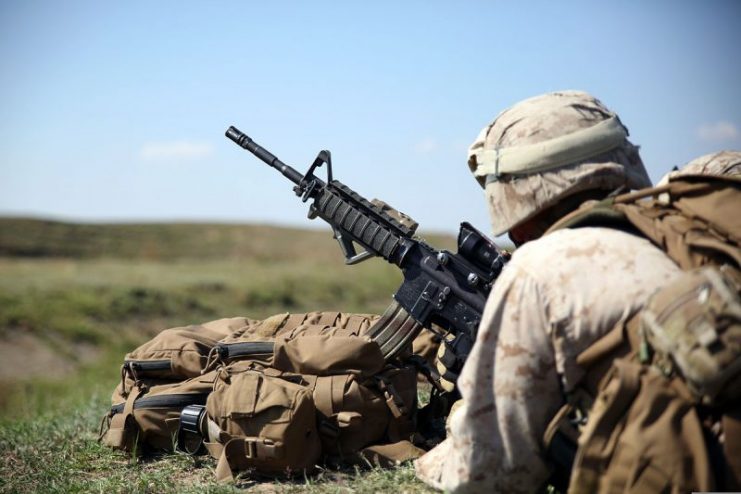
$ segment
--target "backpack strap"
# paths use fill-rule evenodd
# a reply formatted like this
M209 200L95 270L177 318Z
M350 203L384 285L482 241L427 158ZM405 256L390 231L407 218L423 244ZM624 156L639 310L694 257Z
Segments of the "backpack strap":
M211 455L219 460L215 472L217 482L230 482L234 480L233 472L240 465L245 465L253 466L256 461L282 458L284 454L283 444L266 439L255 437L233 437L222 431L220 435L223 442L205 442L204 445Z
M592 413L595 399L603 382L608 380L615 371L611 369L615 359L625 357L629 360L635 360L641 352L643 341L639 333L639 312L627 314L607 333L578 355L576 361L585 371L584 375L576 384L575 388L567 393L567 401L550 421L543 436L543 449L555 468L548 482L562 492L567 490L578 447L578 439L587 421L587 417Z
M623 213L613 207L614 203L614 198L609 198L598 202L588 201L578 208L560 219L549 228L545 234L566 228L574 228L596 226L600 226L611 227L623 230L630 228L630 223Z
M234 480L233 471L246 465L253 466L256 461L282 458L286 452L282 443L265 438L253 437L235 437L222 430L214 421L204 416L202 425L191 431L201 436L203 440L203 445L212 457L218 460L215 474L218 482L229 482Z
M100 438L103 439L104 443L112 448L129 450L133 448L134 440L132 434L135 423L132 416L135 401L139 396L141 391L139 387L135 386L132 389L127 398L122 412L112 416L108 425L108 430L103 435L102 428Z
M685 270L709 264L721 265L727 263L738 268L741 264L741 251L740 247L741 217L736 213L741 207L741 179L730 177L690 176L675 179L663 186L645 189L609 198L599 202L589 201L551 226L545 234L565 228L592 227L605 227L618 229L644 237L661 249L680 267Z
M727 468L724 488L730 490L737 490L741 488L741 404L737 404L734 410L728 410L723 416L721 420L724 437L723 450L727 464Z
M379 444L366 447L359 451L355 456L364 461L357 461L360 464L377 466L383 468L388 468L397 466L407 461L418 458L423 455L425 451L417 447L411 442L407 440L403 440L389 444Z
M332 396L333 396L332 392L333 376L324 376L326 377L316 379L315 387L313 396L317 410L327 410L332 412L328 416L333 414L334 410Z
M583 492L597 492L601 470L601 463L608 460L612 453L611 443L614 439L618 423L622 418L626 409L630 405L640 389L640 375L642 370L641 366L619 360L614 362L611 372L616 374L616 379L612 380L605 392L605 400L596 402L591 413L595 417L599 416L601 420L588 422L587 426L591 431L592 441L588 443L587 447L580 445L575 462L581 464L581 468L575 470L571 478L570 486L590 486ZM612 482L627 481L627 475L613 477ZM623 492L624 484L620 485L613 483L614 492ZM597 407L608 410L610 413L602 413ZM604 458L606 452L608 456Z
M395 419L408 415L409 412L406 407L403 399L396 389L391 381L382 376L376 376L378 388L383 392L387 406Z

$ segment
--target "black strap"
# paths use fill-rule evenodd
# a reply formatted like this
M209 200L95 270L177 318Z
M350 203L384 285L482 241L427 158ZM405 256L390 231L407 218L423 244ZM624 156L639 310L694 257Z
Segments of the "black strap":
M206 407L202 405L189 405L182 410L179 421L177 447L177 449L191 455L195 455L202 451L204 442L202 424L206 411Z
M274 349L274 341L256 341L254 342L242 342L226 344L218 344L218 351L219 355L223 361L224 360L253 355L269 355L273 353Z

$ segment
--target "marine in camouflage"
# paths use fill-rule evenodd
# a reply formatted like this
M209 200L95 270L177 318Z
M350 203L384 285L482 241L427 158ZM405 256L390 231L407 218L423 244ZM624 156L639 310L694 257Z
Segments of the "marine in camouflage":
M638 153L638 148L625 139L621 145L609 151L564 166L556 170L522 176L514 175L502 176L493 181L478 177L480 183L485 189L494 234L499 235L531 217L538 212L555 204L564 197L589 189L604 189L612 191L621 187L636 189L650 186L651 182ZM586 93L578 91L564 91L530 98L501 113L493 122L482 130L468 150L468 165L474 173L479 164L475 155L482 149L499 149L541 143L593 126L616 115L595 98Z
M544 458L542 439L549 422L584 373L576 363L577 355L646 303L650 295L681 272L663 252L642 238L608 228L581 228L577 230L560 230L528 243L516 251L489 296L475 344L457 381L463 400L449 418L447 439L414 463L418 477L431 486L453 492L535 492L549 476L549 467ZM652 185L635 146L627 140L627 129L622 125L609 131L613 146L590 155L581 151L598 149L587 130L609 120L619 123L617 116L592 95L577 91L566 91L530 98L501 113L490 125L483 129L470 148L468 164L485 190L494 232L499 235L518 226L570 196L584 191L599 190L606 195L617 188L636 189ZM553 148L553 143L574 142L577 149L564 151L566 156L581 156L576 160L533 171L533 165L521 160L524 173L491 174L491 164L479 161L509 148L528 147L528 153L537 155L537 144Z
M660 251L646 240L605 227L558 231L526 244L515 252L509 264L495 284L486 307L475 344L458 381L464 402L450 418L448 438L416 462L417 476L431 486L453 492L534 492L549 476L549 468L543 458L541 441L548 422L564 402L564 393L570 391L584 374L576 363L577 355L610 330L617 322L642 306L655 290L678 275L681 271Z
M721 151L714 153L706 154L689 162L680 169L672 171L665 175L660 181L658 185L666 184L670 179L681 176L688 175L708 175L731 176L741 176L741 151Z

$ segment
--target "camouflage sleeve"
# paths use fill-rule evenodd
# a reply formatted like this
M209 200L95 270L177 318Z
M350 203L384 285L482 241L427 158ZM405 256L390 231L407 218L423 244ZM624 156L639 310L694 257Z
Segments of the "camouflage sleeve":
M450 419L450 437L415 463L417 476L431 486L453 492L533 492L547 479L548 468L541 454L541 439L547 422L560 406L562 399L552 346L548 333L547 301L543 299L536 281L513 262L497 281L488 301L474 347L458 381L464 402Z

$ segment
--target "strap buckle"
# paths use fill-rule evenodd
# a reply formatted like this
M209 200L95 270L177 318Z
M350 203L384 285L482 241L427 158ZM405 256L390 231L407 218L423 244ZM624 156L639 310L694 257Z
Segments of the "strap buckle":
M395 419L407 415L408 411L405 405L404 401L391 382L384 378L379 377L378 382L379 389L383 392L387 404Z
M258 459L257 442L254 438L246 438L244 441L244 452L245 458L250 459Z

